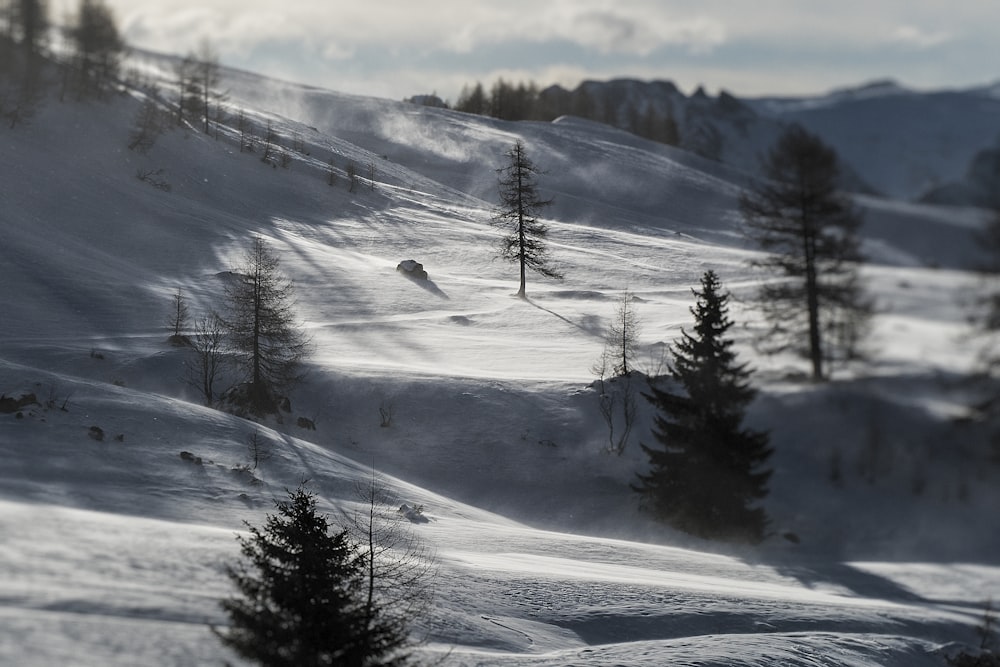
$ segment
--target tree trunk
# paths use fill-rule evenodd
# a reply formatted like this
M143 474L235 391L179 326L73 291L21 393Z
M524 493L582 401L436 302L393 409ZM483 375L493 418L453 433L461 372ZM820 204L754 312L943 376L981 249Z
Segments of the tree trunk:
M517 162L518 196L518 229L519 251L520 279L520 286L517 296L523 299L526 298L526 245L524 216L523 189L521 155L518 151Z
M821 335L819 317L819 299L816 260L815 239L808 227L806 232L803 236L806 264L806 290L809 330L809 353L812 366L812 377L815 382L823 379Z

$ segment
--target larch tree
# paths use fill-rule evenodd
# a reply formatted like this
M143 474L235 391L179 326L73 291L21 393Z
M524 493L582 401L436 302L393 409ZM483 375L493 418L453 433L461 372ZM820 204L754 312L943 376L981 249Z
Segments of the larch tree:
M11 30L16 33L16 38L28 59L32 58L40 54L44 45L49 25L48 18L48 4L43 0L11 0L10 12L11 16Z
M169 339L171 343L178 344L185 344L185 331L188 325L189 319L189 310L186 301L180 288L179 287L172 297L171 301L171 305L167 319L167 325L171 333Z
M632 488L641 495L643 506L654 516L685 532L703 537L759 542L765 537L768 520L765 512L757 503L766 497L770 470L762 469L771 454L768 433L743 428L744 413L756 393L749 383L750 371L745 363L738 363L727 332L733 324L728 315L729 294L721 292L721 284L715 272L707 271L701 281L701 291L693 290L697 302L691 310L696 322L692 333L684 331L671 348L670 388L652 387L646 397L657 410L653 432L657 446L640 445L649 458L649 469Z
M255 236L251 246L246 250L242 264L232 271L232 278L226 286L229 308L226 323L232 347L237 355L237 364L244 377L247 393L241 397L252 412L262 414L275 411L280 391L285 391L301 377L301 362L308 353L309 344L304 334L297 324L294 311L294 290L292 282L281 272L279 259L260 236Z
M759 302L770 325L765 344L771 351L796 350L810 360L813 380L825 379L830 361L848 361L859 356L859 345L866 332L873 306L860 285L858 266L862 260L858 235L862 219L847 198L837 190L839 171L836 153L817 137L798 126L792 126L782 135L763 161L763 179L741 196L740 205L748 234L768 254L754 264L775 275L775 279L764 284L759 291Z
M505 260L519 265L520 285L517 296L526 298L526 274L529 269L544 276L559 279L563 276L551 266L546 239L548 227L538 219L540 211L551 204L551 200L541 199L535 180L540 173L526 154L524 145L519 139L506 153L507 163L497 170L499 174L499 205L495 210L491 223L504 233L499 243L498 256Z
M379 609L366 606L365 562L358 545L346 529L334 532L327 516L318 512L316 496L300 487L284 501L276 502L277 513L267 515L263 529L248 525L249 535L239 537L242 559L226 569L239 594L221 602L231 622L227 628L212 628L222 642L243 658L268 667L397 667L408 663L407 656L396 651L406 640L395 628L382 623Z
M119 78L121 58L127 47L119 32L112 10L103 0L82 0L74 23L70 30L74 54L74 60L78 81L78 96L83 97L92 95L99 97Z
M201 118L203 129L206 134L210 133L210 125L213 120L220 122L222 115L222 107L226 99L226 94L219 89L221 82L221 68L218 55L211 43L206 39L200 43L198 50L191 58L193 62L192 92L197 94L198 113Z
M640 322L635 309L635 295L627 289L623 294L605 334L605 353L609 359L611 372L615 376L628 376L633 369L638 351L639 343Z

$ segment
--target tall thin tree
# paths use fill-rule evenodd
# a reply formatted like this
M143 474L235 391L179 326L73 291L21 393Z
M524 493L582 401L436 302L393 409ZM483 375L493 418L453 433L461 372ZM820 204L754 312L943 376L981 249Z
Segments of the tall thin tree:
M100 97L119 76L121 59L126 47L125 43L119 32L112 10L103 0L82 0L73 26L70 31L74 48L74 56L78 79L78 95L82 97L93 95Z
M674 390L652 386L646 397L658 410L652 433L659 446L641 445L651 464L648 473L638 475L638 483L633 485L651 514L683 531L709 538L737 539L756 542L764 538L768 521L765 512L757 503L766 496L770 471L762 468L772 452L767 433L743 428L744 411L756 393L749 383L750 371L745 363L738 363L727 332L734 323L728 317L729 294L721 292L721 284L715 272L707 271L701 280L701 291L693 290L697 302L691 311L695 319L693 334L683 330L681 338L672 345L673 362L670 372Z
M226 94L219 89L221 82L221 68L218 55L211 42L205 39L200 44L196 53L190 56L194 63L193 68L193 89L198 95L198 106L205 134L210 133L210 124L214 117L220 117L222 113L222 106L227 98Z
M528 157L523 143L519 139L506 153L507 163L497 170L499 174L499 205L494 212L492 224L504 232L499 244L498 255L502 259L519 264L520 284L517 296L526 298L526 273L528 269L547 277L559 279L562 275L551 266L546 239L548 227L538 219L540 211L551 204L551 200L541 199L534 179L541 173Z
M21 47L28 59L35 57L40 53L46 41L46 34L49 26L48 19L48 4L43 0L11 0L12 29L16 28Z
M244 375L248 391L246 398L249 409L258 414L274 411L279 391L285 390L301 377L300 365L308 351L308 341L296 321L294 310L294 290L292 282L281 272L279 259L260 236L255 236L251 246L245 253L243 264L234 270L232 280L225 286L229 304L229 313L226 322L232 344L239 357L238 363Z
M839 170L836 153L817 137L798 126L792 126L780 138L762 164L765 178L741 196L740 205L748 233L768 254L754 264L778 275L778 279L764 284L759 292L759 302L771 326L768 336L768 347L775 351L794 349L804 353L811 363L813 380L826 378L826 361L856 359L872 310L871 302L865 295L859 279L858 266L862 259L857 232L863 220L848 199L837 191Z

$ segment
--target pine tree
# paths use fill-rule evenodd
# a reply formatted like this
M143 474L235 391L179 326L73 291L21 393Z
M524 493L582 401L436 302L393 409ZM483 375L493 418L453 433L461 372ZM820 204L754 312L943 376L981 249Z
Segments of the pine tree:
M356 667L405 665L408 659L393 653L405 643L406 637L381 622L378 609L366 604L364 558L346 530L331 534L328 517L318 514L314 495L299 488L284 502L276 502L277 514L267 516L263 529L248 525L250 535L238 537L243 559L226 571L240 594L221 603L230 620L230 628L215 631L223 643L242 657L268 667Z
M682 336L672 347L673 363L669 374L679 392L674 393L654 386L645 397L658 409L653 434L660 447L641 445L651 464L647 474L638 474L638 484L632 488L641 494L645 506L653 515L679 529L703 537L761 541L764 537L768 521L764 510L754 504L766 496L770 471L761 469L771 454L767 433L742 428L744 412L756 393L749 383L750 371L746 364L737 363L732 340L724 337L733 323L728 316L729 293L722 294L720 281L713 271L707 271L701 280L701 291L692 290L697 300L691 311L696 321L693 334L682 330Z
M538 193L534 178L540 173L527 156L523 143L519 140L506 152L507 164L499 169L499 192L500 204L493 215L493 225L503 230L504 234L500 241L498 256L508 261L518 263L520 271L520 285L517 295L523 299L526 294L526 270L530 269L544 276L558 279L562 276L550 265L546 240L548 227L538 220L538 213L545 207L551 204L551 200L542 200Z

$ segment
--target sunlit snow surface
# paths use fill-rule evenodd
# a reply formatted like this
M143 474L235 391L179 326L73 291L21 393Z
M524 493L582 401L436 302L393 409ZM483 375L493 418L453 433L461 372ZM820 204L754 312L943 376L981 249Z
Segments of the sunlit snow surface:
M432 613L415 620L421 656L451 665L940 665L949 642L973 643L983 599L1000 596L997 472L975 426L955 424L974 392L959 381L975 364L978 343L968 335L966 317L983 285L970 270L978 260L974 234L984 215L864 198L866 282L877 302L870 366L839 371L828 387L802 383L797 359L760 356L752 343L762 326L749 299L758 280L740 232L736 202L747 175L578 119L514 124L262 81L248 74L230 74L229 93L261 125L267 113L286 138L301 138L309 154L294 153L291 169L271 169L231 140L176 130L144 157L124 148L136 101L48 105L28 127L2 133L0 177L0 394L38 396L20 415L0 415L0 665L201 665L233 661L209 630L226 621L217 602L231 592L222 568L237 555L236 532L262 519L284 492L306 479L332 517L349 518L374 464L398 503L423 505L428 521L410 526L437 562ZM636 294L645 367L656 368L662 347L690 325L691 290L707 267L715 269L733 294L734 336L762 391L748 421L772 432L774 475L767 504L776 534L758 549L705 543L654 524L639 512L628 485L645 462L638 442L650 442L648 406L623 456L610 455L591 380L605 327L623 290ZM315 347L306 383L292 396L293 414L259 425L201 406L182 378L186 351L165 344L170 295L181 288L195 316L222 306L221 284L253 233L264 236L296 283L299 315ZM490 214L502 151L519 136L544 170L542 193L552 196L550 249L566 280L529 279L527 301L516 299L516 271L493 259ZM249 460L245 441L256 431L276 452L252 477L233 468ZM346 161L375 166L375 187L346 192ZM135 178L139 169L162 169L172 191L159 192ZM407 258L425 265L428 281L408 280L395 270ZM341 174L332 188L324 172L332 154ZM298 416L316 422L315 432L295 426ZM92 425L104 430L103 441L87 437Z

